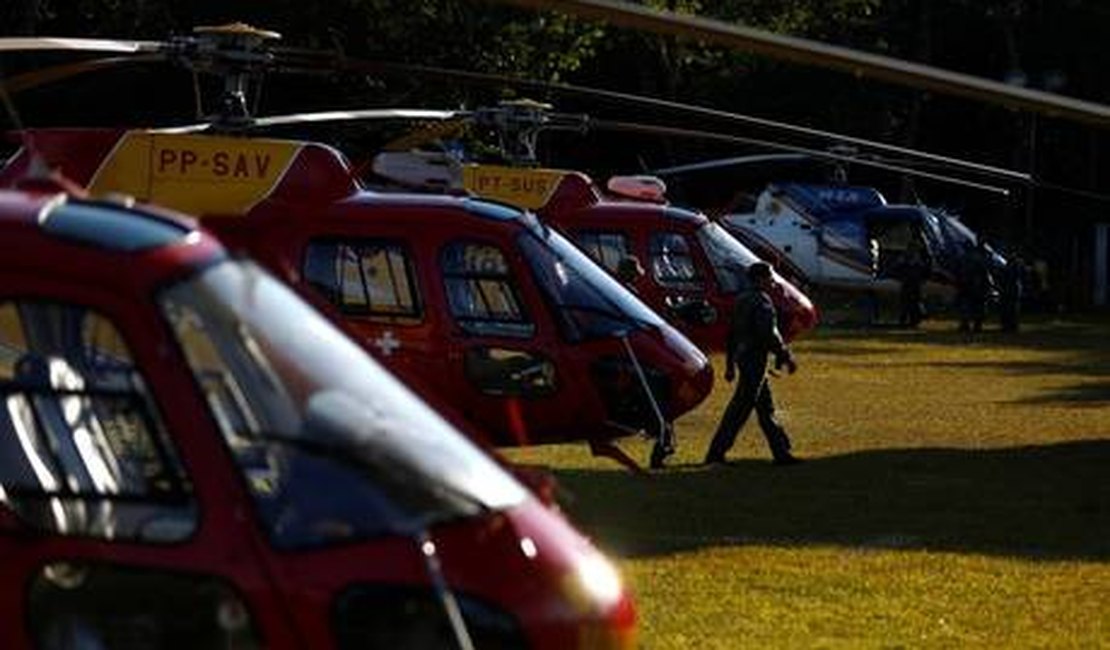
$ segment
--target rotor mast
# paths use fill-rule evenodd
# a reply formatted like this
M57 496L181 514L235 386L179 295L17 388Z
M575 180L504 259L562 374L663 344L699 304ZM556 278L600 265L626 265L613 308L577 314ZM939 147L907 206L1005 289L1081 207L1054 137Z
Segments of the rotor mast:
M583 133L587 130L588 118L584 115L576 115L551 112L552 106L548 104L526 99L501 102L497 107L477 110L474 115L476 124L493 129L497 135L502 154L510 165L524 167L538 165L537 142L540 133L545 130L559 130Z
M241 127L251 123L253 116L247 100L247 95L252 81L260 80L265 69L273 64L273 53L264 49L265 43L282 38L279 33L256 28L243 23L233 23L228 25L198 27L194 29L195 38L181 41L182 51L176 53L176 58L187 68L195 73L202 73L223 77L223 88L218 111L212 118L213 126L230 128Z

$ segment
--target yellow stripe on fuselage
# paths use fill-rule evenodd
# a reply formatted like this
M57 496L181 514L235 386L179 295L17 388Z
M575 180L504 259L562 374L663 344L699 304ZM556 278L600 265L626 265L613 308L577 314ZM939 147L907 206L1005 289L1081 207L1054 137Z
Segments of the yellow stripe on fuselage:
M294 141L167 133L152 131L130 131L124 135L101 165L89 184L89 192L95 196L111 193L124 193L138 199L196 215L242 215L269 195L282 179L303 144Z
M520 208L536 210L546 205L560 182L569 172L551 169L533 169L471 164L463 167L463 182L465 189L481 197L498 200Z

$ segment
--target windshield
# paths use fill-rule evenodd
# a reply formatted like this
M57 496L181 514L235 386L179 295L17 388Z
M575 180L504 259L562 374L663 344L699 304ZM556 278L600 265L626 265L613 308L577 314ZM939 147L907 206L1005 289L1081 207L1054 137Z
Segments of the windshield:
M922 210L924 227L922 229L926 239L926 246L929 253L934 254L943 249L943 243L944 237L939 220L936 215L927 210Z
M953 250L957 255L978 245L980 237L956 217L941 213L937 217ZM994 266L1006 266L1005 258L984 241L983 246L987 252L988 262Z
M193 373L249 487L273 542L280 546L305 546L390 533L411 532L436 520L470 515L481 509L507 507L521 501L526 494L514 480L290 290L252 263L227 261L162 292L159 301Z
M558 311L560 326L565 337L571 341L619 335L632 328L661 327L664 323L654 312L580 250L558 233L533 221L528 229L518 237L518 244L540 287Z
M756 255L718 224L710 221L697 230L697 236L705 251L723 293L737 293L747 287L746 268L759 259Z
M967 249L974 248L978 243L978 236L959 220L949 215L940 212L936 216L949 248L956 254L960 254Z

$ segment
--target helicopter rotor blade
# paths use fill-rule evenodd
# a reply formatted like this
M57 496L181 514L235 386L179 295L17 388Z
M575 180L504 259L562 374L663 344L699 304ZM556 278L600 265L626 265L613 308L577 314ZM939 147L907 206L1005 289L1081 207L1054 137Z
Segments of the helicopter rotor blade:
M817 138L905 156L913 156L941 164L947 167L1023 183L1031 180L1029 175L959 159L746 115L619 92L489 74L431 67L368 61L349 58L335 52L286 47L268 47L265 51L273 55L264 66L272 72L293 73L336 71L376 74L387 73L430 77L453 81L466 81L484 85L499 84L540 91L599 98L624 104L770 129L806 137ZM114 46L119 51L158 50L156 54L130 57L137 62L157 61L180 49L180 44L151 41L122 41L95 39L36 38L0 39L0 47L15 49L58 47L77 49ZM126 63L129 57L112 57L32 72L8 81L7 88L12 92L63 79L71 76ZM337 114L320 120L361 119L354 116L344 118ZM312 118L305 118L294 118L307 122Z
M341 62L346 70L371 74L392 74L423 77L456 82L467 82L479 85L499 85L534 91L609 101L619 104L747 126L760 127L842 144L847 144L892 154L914 157L937 163L952 169L990 176L1017 183L1028 183L1033 180L1030 174L956 158L827 131L823 131L749 115L639 95L591 87L539 81L502 75L444 68L395 63L363 61L349 59Z
M140 41L107 39L40 37L6 37L0 39L0 51L8 52L25 51L66 51L128 53L134 54L156 52L162 51L166 47L166 43L158 41Z
M955 177L843 154L764 140L682 128L640 124L636 123L591 120L590 128L651 134L692 139L702 139L734 144L740 144L796 153L823 159L838 161L931 180L982 191L1007 197L1011 193L1008 189Z
M454 135L469 124L472 114L466 111L420 109L367 109L317 112L255 118L243 128L249 129L306 124L394 120L431 122L431 124L401 136L383 145L383 150L392 151L404 151L443 137Z
M127 65L153 63L164 61L168 58L161 53L119 57L106 57L48 67L12 77L6 81L0 80L0 85L4 86L7 91L14 94L40 86L57 82L87 73Z
M780 162L784 161L801 162L812 160L810 155L799 153L776 153L774 154L755 154L679 165L663 168L648 170L644 173L656 176L671 176L729 166L735 166L752 164L759 165L771 162Z
M589 129L659 135L740 144L791 152L787 154L766 154L748 158L767 160L775 157L789 156L795 159L814 158L851 163L962 186L1006 196L1010 192L1003 188L913 168L907 165L866 159L851 155L797 146L771 141L697 130L629 122L588 119L585 124ZM367 121L390 119L427 120L435 122L435 126L405 136L386 145L384 150L403 150L439 136L445 126L452 130L468 122L474 113L467 111L452 111L421 109L366 109L362 110L320 112L256 118L248 128L313 123ZM659 171L673 174L692 170L740 163L741 158L713 161ZM174 129L181 132L202 129L207 125L195 125Z
M458 111L423 109L359 109L300 113L252 118L249 122L236 126L237 130L263 129L271 127L290 126L305 124L322 124L327 123L390 120L446 121L458 118L466 113ZM158 132L175 134L200 133L215 126L211 121L184 125L158 128Z
M313 123L384 120L414 120L443 121L461 117L464 113L459 111L414 109L363 109L361 110L343 110L261 117L254 119L251 126L256 127L266 127Z
M806 65L830 68L851 74L930 91L959 96L1052 116L1062 117L1105 128L1110 126L1110 106L1098 103L1017 86L923 64L800 38L781 35L721 21L648 8L616 0L493 0L500 3L535 9L545 9L663 35L686 37L732 49L751 52Z

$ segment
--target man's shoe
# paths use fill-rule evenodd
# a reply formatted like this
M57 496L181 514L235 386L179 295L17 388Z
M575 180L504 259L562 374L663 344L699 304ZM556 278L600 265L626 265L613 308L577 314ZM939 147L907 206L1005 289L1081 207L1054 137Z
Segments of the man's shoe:
M707 455L703 461L703 465L710 466L719 465L725 465L726 463L724 456L712 455Z
M777 457L772 461L775 466L783 466L794 465L802 463L802 459L796 457L788 453L787 454L781 455Z

